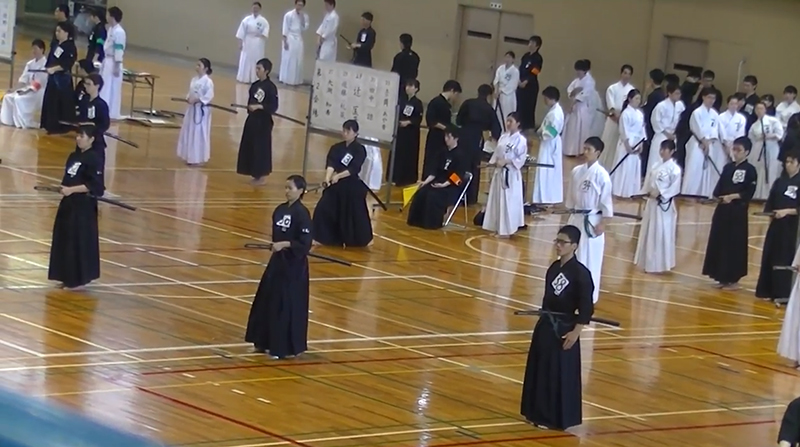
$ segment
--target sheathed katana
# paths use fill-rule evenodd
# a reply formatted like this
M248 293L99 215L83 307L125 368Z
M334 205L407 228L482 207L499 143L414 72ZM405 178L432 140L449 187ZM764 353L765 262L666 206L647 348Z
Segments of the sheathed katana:
M306 122L276 112L271 114L271 115L294 123L302 126L306 126ZM235 109L243 109L247 110L249 105L244 105L232 103L230 106Z
M721 172L714 162L710 157L709 154L701 149L704 155L704 160L703 169L707 169L708 164L710 163L712 167L713 167L717 174L721 176ZM698 137L694 134L692 132L692 136L698 141L698 143L702 145L702 139Z
M528 316L535 316L550 315L559 316L576 317L576 314L570 314L561 312L557 312L544 310L540 308L540 309L529 310L515 311L513 315ZM593 322L598 323L614 327L619 327L621 326L620 322L604 318L592 316L589 321Z
M135 148L139 148L140 146L132 141L126 140L122 138L107 131L103 131L103 135L126 144ZM95 126L94 123L89 122L85 123L78 123L63 121L59 121L60 124L69 126L77 128L83 125L87 125Z
M352 264L348 261L343 260L323 255L313 253L309 252L307 256L346 266L352 266ZM249 243L244 246L245 248L256 249L271 250L273 243Z
M115 200L97 196L87 193L89 197L93 198L98 201L113 205L132 211L136 211L136 208L132 206ZM63 187L59 186L35 186L34 189L38 191L45 191L49 192L60 193Z
M238 114L237 110L226 107L221 106L211 103L206 104L198 103L204 107L208 107L220 110L229 113L234 114ZM189 103L186 98L172 97L170 100L176 102Z
M586 210L578 209L554 209L556 210L551 210L551 214L581 214L585 215L602 214L601 211ZM641 221L642 217L637 215L625 213L615 212L612 217L618 217L631 219Z
M613 175L613 174L624 162L628 156L637 151L637 149L636 148L640 146L645 140L646 142L646 138L647 137L643 138L631 148L631 151L627 152L626 153L623 157L612 169L609 173L609 176Z
M773 266L772 269L776 271L787 271L798 272L798 268L794 266Z

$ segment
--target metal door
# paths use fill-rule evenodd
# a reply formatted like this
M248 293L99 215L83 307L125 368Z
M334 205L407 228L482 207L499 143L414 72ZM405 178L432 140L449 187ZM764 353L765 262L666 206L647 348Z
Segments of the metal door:
M461 84L464 91L464 96L468 98L476 96L477 88L480 84L492 84L496 67L498 43L500 41L499 34L501 15L499 11L467 7L463 7L456 73L456 78Z

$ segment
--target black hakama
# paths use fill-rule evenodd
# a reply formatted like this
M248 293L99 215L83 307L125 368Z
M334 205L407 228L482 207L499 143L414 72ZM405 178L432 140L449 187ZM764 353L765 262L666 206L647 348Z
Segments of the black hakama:
M398 99L401 105L403 101L408 99L405 90L406 82L413 79L417 79L420 60L419 56L416 52L409 48L410 49L404 49L395 55L392 66L390 71L399 74L399 94Z
M408 208L407 225L427 229L437 229L442 228L445 214L449 206L454 206L463 189L463 183L458 183L454 179L463 179L467 170L463 151L458 146L440 156L439 169L434 175L434 179L427 184L419 188L412 198ZM448 183L448 186L436 188L433 184Z
M662 87L659 86L649 94L642 110L644 114L647 139L648 142L652 141L654 134L651 121L652 113L656 106L665 99L667 95ZM642 179L646 177L649 158L650 148L651 144L644 144L640 153L641 163L641 173Z
M387 173L387 178L396 185L403 186L414 184L419 180L420 127L422 122L423 106L422 102L416 96L401 102L399 121L406 121L411 122L406 127L398 126L395 148L395 158L391 176Z
M76 193L62 198L57 211L53 231L48 278L62 283L66 288L76 288L87 284L100 277L100 261L97 200L89 195L102 196L104 192L104 184L100 156L94 148L84 151L77 149L69 155L61 185L67 187L85 185L90 193Z
M285 203L278 206L273 213L272 242L291 242L291 247L273 253L262 277L251 308L246 331L245 340L254 344L258 351L268 351L271 356L280 358L299 355L307 350L308 315L309 307L309 272L308 255L312 242L311 226L312 222L308 209L298 200L291 204Z
M738 165L734 162L728 163L723 169L713 193L714 197L735 194L739 194L741 199L733 200L730 204L719 203L714 212L708 239L702 273L723 285L735 284L748 273L748 212L749 204L755 192L757 181L757 171L746 159Z
M76 114L75 94L72 79L70 74L78 53L73 40L69 39L50 49L46 67L60 66L64 70L48 76L43 99L40 124L49 133L65 133L71 130L71 126L60 124L59 120L70 123L75 122Z
M100 22L94 26L88 39L88 43L86 57L87 61L93 62L94 56L97 55L98 57L97 61L102 63L105 57L104 46L105 41L107 38L107 32L105 23Z
M353 58L352 63L355 65L372 68L372 50L376 42L376 31L371 27L361 29L357 35L356 42L353 42L360 44L360 47L353 49Z
M249 90L249 97L247 105L261 105L263 108L248 113L240 143L237 165L237 173L259 179L272 173L272 131L274 126L273 115L279 108L277 86L268 78L263 81L259 80L252 84Z
M793 447L800 443L800 398L797 398L790 402L785 411L781 424L777 440L778 444L782 442L786 442Z
M333 169L335 173L348 171L350 175L327 187L324 191L314 211L313 220L313 228L314 238L319 244L330 246L365 247L373 240L373 234L370 216L366 201L368 189L359 176L361 168L366 158L366 150L363 145L355 141L348 146L346 142L337 143L330 148L327 158L327 167Z
M447 146L445 142L445 130L435 126L439 125L446 126L452 123L452 106L448 100L440 94L430 101L425 115L426 125L429 129L426 137L425 150L423 162L422 179L437 172L442 154L447 153Z
M495 140L499 139L502 128L498 120L496 112L484 98L474 98L464 101L460 108L456 120L461 129L459 133L459 146L464 150L468 165L468 169L473 175L472 181L467 191L466 198L469 205L477 203L481 180L481 171L480 166L483 156L484 132L490 132Z
M740 113L744 114L747 119L745 133L745 135L748 135L750 127L758 120L758 118L755 112L755 109L757 105L761 100L757 94L753 93L745 98L743 107L740 111Z
M104 170L105 164L105 156L107 145L105 138L105 133L110 127L111 122L108 104L99 96L91 98L86 94L78 104L78 123L86 123L90 122L95 126L94 141L93 148L96 149L101 159L101 165Z
M594 288L590 271L574 257L562 266L560 260L553 263L547 270L542 310L566 315L544 314L540 316L533 333L526 366L521 401L521 414L530 422L550 429L563 430L582 423L582 393L580 339L568 351L563 348L563 336L574 329L577 324L588 324L594 312L592 299Z
M788 299L792 290L793 272L788 270L774 270L773 266L788 266L792 265L797 245L799 216L795 214L778 219L772 218L765 237L762 254L761 267L756 289L756 297L768 299ZM771 212L784 209L800 209L800 173L791 178L785 173L774 182L764 208L764 212Z
M520 86L516 91L517 103L517 109L520 120L520 125L522 130L535 129L535 114L539 91L539 84L538 77L543 65L543 59L539 52L525 53L520 60L520 83L528 81L525 87Z

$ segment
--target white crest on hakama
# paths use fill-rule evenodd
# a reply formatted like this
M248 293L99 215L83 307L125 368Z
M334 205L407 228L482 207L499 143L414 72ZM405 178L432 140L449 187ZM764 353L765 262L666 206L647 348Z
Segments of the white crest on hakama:
M264 93L263 89L260 88L255 92L254 96L255 100L259 103L262 103L265 97L265 91Z
M740 169L734 171L732 177L732 183L737 184L742 183L745 179L745 170Z
M82 164L81 162L75 162L73 165L68 168L67 173L70 177L75 177L77 174Z
M797 199L797 193L798 187L794 185L789 185L786 190L784 194L786 196L791 198L792 199Z
M414 110L414 107L410 105L406 105L404 108L403 113L403 115L407 116L411 116Z
M277 223L276 221L276 226L281 227L283 232L286 232L291 226L292 219L291 215L284 215Z
M569 286L570 282L563 273L559 273L556 277L551 284L554 290L555 295L558 296Z
M340 161L343 166L347 167L353 159L353 157L350 153L346 153Z
M87 115L88 119L92 120L95 119L96 115L95 107L94 106L87 108Z

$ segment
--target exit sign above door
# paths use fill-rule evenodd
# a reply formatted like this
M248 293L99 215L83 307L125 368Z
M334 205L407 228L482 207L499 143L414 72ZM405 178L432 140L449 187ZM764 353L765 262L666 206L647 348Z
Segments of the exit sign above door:
M500 2L490 2L489 6L493 9L502 9L502 3Z

